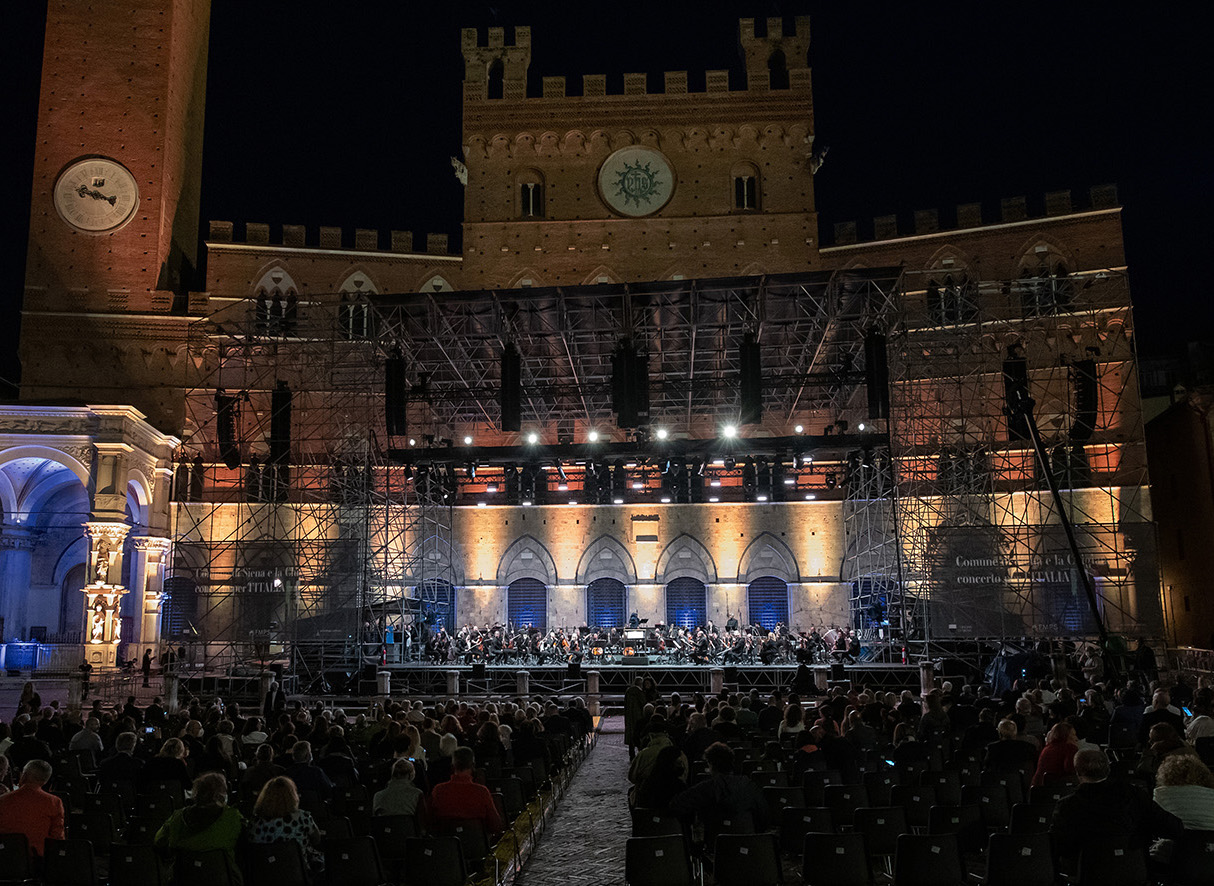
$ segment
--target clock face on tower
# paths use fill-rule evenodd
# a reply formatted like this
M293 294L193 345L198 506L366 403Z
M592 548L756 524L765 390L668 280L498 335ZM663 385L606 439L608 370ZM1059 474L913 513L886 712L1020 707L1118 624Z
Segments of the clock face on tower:
M132 174L118 162L104 157L89 157L74 161L61 173L54 187L54 204L61 218L72 228L85 233L99 234L114 231L126 224L133 216L138 206L138 187Z
M673 169L665 157L658 151L646 147L630 146L616 151L609 156L600 169L598 177L599 191L605 203L614 211L628 217L646 216L656 212L666 205L673 192L675 181Z

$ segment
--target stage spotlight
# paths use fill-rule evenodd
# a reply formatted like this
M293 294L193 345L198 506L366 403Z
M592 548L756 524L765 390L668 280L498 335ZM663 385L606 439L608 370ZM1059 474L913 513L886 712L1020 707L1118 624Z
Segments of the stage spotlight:
M537 433L533 431L528 434L526 439L528 443L533 445L539 443L539 437Z
M637 481L632 482L632 488L635 490L643 490L645 487L643 482Z
M561 481L563 482L558 483L557 490L563 492L568 491L568 486L567 482Z
M768 496L760 493L757 497L757 502L765 502L768 500Z
M599 438L599 433L595 430L590 430L587 436L588 441L592 443L598 442Z
M613 503L616 505L623 505L624 503L624 499L622 498L617 498L619 497L613 499Z
M524 507L530 507L533 503L529 500L523 500L520 504Z
M801 434L804 432L804 428L802 424L797 424L794 428L794 432L797 434Z
M416 439L414 438L409 438L408 443L408 445L412 447L416 445Z
M817 496L813 493L807 493L805 496L805 500L815 500Z
M671 502L671 500L669 496L663 496L660 500L661 503L667 504Z
M669 435L667 429L663 428L658 428L656 432L657 439L662 440L666 440Z
M486 486L486 493L497 493L497 486L492 484Z
M731 471L735 469L736 465L736 460L732 456L728 456L723 459L722 465L725 469Z
M275 577L273 581L273 586L276 588L281 588L283 584L283 580L279 577Z
M463 439L464 445L470 445L473 443L473 439L471 435L466 435Z
M862 422L858 424L858 430L860 431L864 431L866 427L865 423Z
M726 438L734 438L737 434L737 428L733 425L726 425L722 430L722 435Z
M483 501L479 501L478 500L477 505L478 508L482 508L487 506L487 503Z
M710 496L707 500L711 503L715 503L719 502L719 497L714 496Z

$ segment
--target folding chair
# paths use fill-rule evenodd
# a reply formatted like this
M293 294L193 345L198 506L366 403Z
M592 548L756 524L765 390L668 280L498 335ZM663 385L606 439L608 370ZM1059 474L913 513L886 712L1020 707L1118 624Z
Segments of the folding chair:
M891 790L892 805L901 805L906 812L907 825L912 828L924 830L929 826L930 809L937 804L935 788L931 786L896 785Z
M1010 825L1011 811L1006 788L1000 785L968 785L962 787L962 805L978 805L983 825L989 830L1004 830Z
M5 883L21 883L32 880L31 860L27 837L22 833L5 833L0 835L0 873L0 880Z
M626 841L624 883L628 886L692 886L692 868L682 836L631 837Z
M635 808L631 811L632 831L632 837L648 837L684 835L684 828L682 822L674 813L640 808Z
M1169 882L1175 886L1214 886L1214 831L1203 831L1191 830L1184 833L1182 837L1176 840L1169 872Z
M239 873L234 873L228 854L220 849L201 852L193 852L179 851L174 861L172 881L175 886L233 886L240 881Z
M457 837L461 845L468 870L474 874L479 871L490 849L488 836L481 820L461 819L441 822L436 829L438 834Z
M1048 834L1014 834L992 833L989 838L987 849L987 875L984 886L1054 886L1056 875L1052 857L1051 842Z
M960 805L958 806L935 806L930 810L928 834L933 836L951 834L956 835L962 853L980 851L985 845L986 835L982 824L980 811L976 805Z
M342 817L331 817L322 821L318 820L317 825L321 835L322 841L335 840L347 840L354 837L353 829L349 819Z
M799 787L777 787L772 786L762 788L772 820L778 820L784 808L797 808L802 806L804 802L804 791Z
M1030 786L1028 799L1031 804L1036 805L1052 804L1074 793L1079 785L1065 782Z
M786 808L781 811L779 829L782 851L792 854L800 851L804 843L804 836L809 833L833 833L834 830L830 810L824 807L801 807L797 808Z
M905 834L899 837L895 858L893 886L963 886L965 880L956 834L923 835Z
M98 882L92 844L86 839L69 838L65 840L46 839L44 846L44 864L42 881L45 886L96 886Z
M851 824L854 811L858 808L869 806L869 801L866 789L861 785L830 785L825 788L824 793L825 806L830 809L836 826L846 826Z
M786 773L782 771L758 771L750 774L749 778L762 789L773 788L788 788L788 778Z
M980 784L987 785L1001 784L1006 788L1009 803L1013 805L1017 803L1025 802L1027 798L1024 774L1018 771L1005 772L993 771L983 771Z
M249 844L245 849L243 857L243 866L246 881L251 884L274 884L274 886L310 886L303 847L296 841L291 840L264 844ZM111 882L110 886L117 886Z
M1009 833L1015 835L1039 834L1048 833L1053 816L1053 805L1039 806L1026 803L1019 803L1012 806L1009 827Z
M384 872L374 840L366 835L338 840L326 840L324 844L325 868L327 876L332 883L339 883L343 886L380 886L387 881Z
M962 804L961 789L961 773L955 770L923 772L920 777L920 786L931 786L935 788L937 805L954 806Z
M858 833L835 834L823 833L807 833L804 838L802 856L802 877L804 886L869 886L872 880L869 862L863 835Z
M885 806L894 805L891 798L892 794L892 788L900 783L897 773L891 769L882 769L882 770L863 773L862 782L868 792L870 802L876 806Z
M117 829L114 821L109 813L98 811L88 811L79 813L71 813L67 818L67 833L74 839L81 839L89 841L96 851L102 854L108 853L111 844L115 841Z
M1076 886L1145 886L1152 882L1148 874L1146 854L1144 849L1106 844L1083 849L1079 856Z
M387 815L385 816L374 816L369 820L370 835L375 842L382 861L393 876L394 881L400 880L405 857L405 841L422 836L416 815Z
M897 838L908 831L904 809L898 805L888 807L863 807L855 810L853 820L853 830L863 835L869 857L878 856L882 858L886 875L892 874L892 861L897 849Z
M461 845L456 837L427 837L406 839L404 849L404 869L406 882L421 882L423 875L426 886L463 886L467 878Z
M717 837L714 854L713 878L719 886L776 886L784 881L779 855L779 848L776 835L771 833L757 834L722 834Z
M168 881L168 876L157 850L149 842L138 844L115 844L110 847L108 877L109 886L164 886ZM295 886L283 883L279 886Z

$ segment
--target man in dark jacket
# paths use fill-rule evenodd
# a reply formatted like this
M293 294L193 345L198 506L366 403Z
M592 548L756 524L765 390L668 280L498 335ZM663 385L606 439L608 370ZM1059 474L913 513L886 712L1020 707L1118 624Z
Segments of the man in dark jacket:
M1082 851L1089 847L1110 845L1132 849L1146 849L1155 838L1177 838L1183 831L1182 821L1156 804L1146 792L1131 783L1109 780L1110 766L1108 758L1100 749L1086 749L1075 753L1075 769L1079 784L1075 793L1060 800L1056 806L1050 829L1051 838L1064 863L1074 865Z
M306 741L298 741L291 749L293 764L287 770L286 775L294 781L300 793L312 792L322 800L328 800L335 786L325 771L313 764L311 744Z
M767 827L768 809L763 793L756 783L748 777L735 774L735 761L733 749L718 741L707 748L703 756L708 765L709 777L677 795L671 800L670 809L685 819L697 814L706 825L706 839L724 820L736 820L738 816L749 815L757 832L761 832Z

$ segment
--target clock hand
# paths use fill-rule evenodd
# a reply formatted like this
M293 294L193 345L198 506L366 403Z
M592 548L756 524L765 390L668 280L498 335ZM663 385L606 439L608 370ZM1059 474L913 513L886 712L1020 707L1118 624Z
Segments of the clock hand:
M83 198L87 196L93 199L107 202L111 205L116 205L116 195L106 196L97 190L91 190L82 184L75 189L79 197Z

